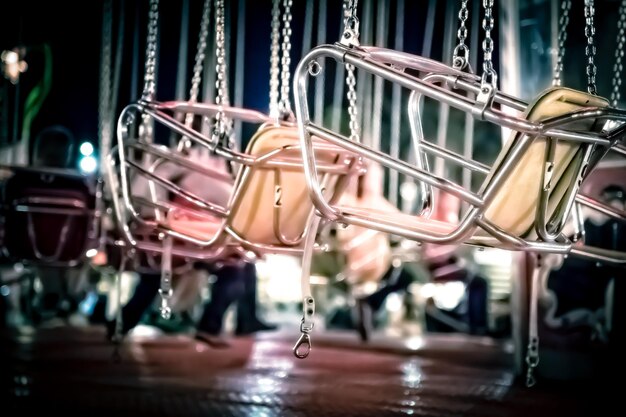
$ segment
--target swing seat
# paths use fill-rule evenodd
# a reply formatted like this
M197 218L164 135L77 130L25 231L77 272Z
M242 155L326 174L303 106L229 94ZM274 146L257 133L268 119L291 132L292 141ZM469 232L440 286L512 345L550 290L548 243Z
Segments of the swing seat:
M527 134L513 131L485 180L479 194L484 193L505 164L510 163L514 167L505 177L491 201L485 204L483 218L511 236L533 240L537 239L535 228L539 203L542 177L546 162L546 149L549 139L541 135L536 137L526 151L514 159L511 155L512 148ZM586 171L584 158L586 149L591 145L578 142L567 142L560 140L555 147L554 164L546 218L552 223L560 223L568 213L565 209L567 203L577 191L580 184L579 177ZM578 91L560 87L546 90L528 107L524 117L529 121L540 122L578 110L584 107L607 107L608 103L605 99ZM404 215L403 222L407 227L440 237L450 234L456 229L456 225L426 218ZM581 131L593 131L599 129L595 119L587 119L569 127ZM486 231L479 228L474 236L469 238L468 243L483 244ZM377 216L375 220L390 223L396 223L397 213L392 216Z
M551 88L540 94L530 106L513 97L481 88L480 80L473 75L457 74L453 68L423 58L377 48L354 48L347 51L341 46L324 45L314 49L300 63L295 77L301 81L295 84L297 121L305 133L303 140L310 150L310 138L315 136L354 152L420 182L425 188L436 187L469 204L469 208L456 224L432 220L425 204L418 215L404 215L379 207L362 208L336 205L319 197L320 186L312 176L308 182L314 204L322 215L338 222L369 228L419 241L441 244L465 244L527 251L568 253L573 246L561 232L577 196L581 183L595 165L624 133L624 128L606 128L608 120L626 120L624 112L610 108L604 98L565 88ZM354 142L311 121L308 113L306 83L310 63L329 57L399 84L414 91L408 113L412 121L419 120L412 127L418 162L411 164L359 143ZM512 129L511 135L492 167L487 167L444 148L422 141L419 100L423 95L501 127ZM423 158L429 153L487 176L476 193L430 172ZM502 110L507 106L524 115L512 115ZM408 68L418 73L400 73ZM314 173L315 160L309 166Z
M2 197L5 233L4 250L11 259L21 262L51 266L75 266L85 261L87 250L95 247L97 243L97 224L95 220L96 202L96 186L95 179L83 176L69 171L57 169L35 169L14 167L12 176L5 181Z
M396 210L392 211L382 210L374 208L368 208L338 205L337 207L344 216L358 218L370 218L375 219L379 224L394 225L398 223L403 224L405 228L417 231L425 231L434 235L440 236L444 236L450 233L456 229L457 224L421 216L415 216L411 214L403 213Z
M300 138L295 124L287 123L276 124L274 120L266 119L250 141L245 152L234 151L221 143L213 144L210 138L182 124L166 112L178 107L171 103L141 103L127 106L120 117L122 121L129 120L130 112L143 113L178 134L213 151L221 161L239 164L235 179L229 176L229 193L222 189L225 172L217 172L205 164L190 160L188 156L130 138L125 130L118 138L118 164L110 158L112 183L119 183L120 194L114 194L113 201L122 223L128 226L122 229L127 244L140 245L129 225L138 223L173 236L176 244L184 242L195 249L184 248L190 258L217 259L234 251L245 254L282 253L293 254L302 252L304 236L314 215L314 208L309 197L304 171ZM363 165L352 152L318 139L314 139L314 155L318 162L316 167L325 186L324 196L335 202L341 193L349 176L363 171ZM189 105L185 109L196 111L204 116L210 116L222 109L227 117L242 116L258 119L258 115L231 108ZM133 149L152 156L150 167L133 159ZM132 174L140 175L146 183L141 187L131 185ZM189 173L203 175L202 181L184 183ZM168 167L173 173L169 179L161 170ZM146 199L149 184L154 189ZM214 181L220 181L219 190L215 188Z
M250 140L246 152L250 156L256 158L258 163L242 167L235 183L235 192L227 222L227 229L242 242L265 247L299 246L313 214L313 206L309 198L302 162L298 132L295 126L283 126L267 124L261 127ZM182 219L173 217L168 220L168 225L177 232L187 234L202 240L212 240L220 230L220 219L193 216ZM316 158L320 164L341 170L345 163L347 152L340 148L327 146L323 148L316 148ZM341 175L331 175L328 180L327 193L331 199L337 199ZM271 167L266 163L274 159L279 159L290 164L284 167Z
M539 200L539 191L541 187L542 174L545 168L546 150L548 143L546 136L540 136L535 139L526 152L514 162L515 166L506 178L485 211L485 218L512 235L522 237L535 238L534 228ZM562 222L568 212L557 213L557 209L563 207L572 194L576 194L580 185L579 177L584 176L586 170L585 152L591 145L578 142L557 141L552 172L552 188L548 199L547 220ZM541 94L529 107L525 115L528 121L539 122L575 111L585 107L608 108L608 101L597 96L565 88L551 88ZM494 176L509 157L512 147L521 139L522 133L512 132L510 138L500 153L482 188L483 192L493 180ZM590 132L599 130L595 119L588 119L577 123L569 128Z
M221 220L215 217L209 216L196 216L173 211L168 217L166 224L173 230L181 234L187 235L199 240L208 241L212 240L220 231L221 227Z

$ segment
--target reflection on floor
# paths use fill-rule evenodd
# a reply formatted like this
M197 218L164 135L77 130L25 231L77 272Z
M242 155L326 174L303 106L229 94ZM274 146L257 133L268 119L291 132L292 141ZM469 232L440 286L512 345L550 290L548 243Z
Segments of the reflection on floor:
M184 336L135 337L125 342L120 349L121 361L112 360L113 347L105 340L104 330L92 327L59 327L49 329L9 331L0 337L0 416L44 415L87 416L360 416L414 415L427 416L553 416L595 415L610 395L596 387L554 387L544 383L527 390L516 382L510 369L510 348L489 339L458 336L436 336L416 337L403 341L376 337L367 345L360 344L353 333L319 332L314 336L314 350L307 360L296 360L290 352L296 336L291 330L267 334L259 338L230 338L231 348L215 349Z

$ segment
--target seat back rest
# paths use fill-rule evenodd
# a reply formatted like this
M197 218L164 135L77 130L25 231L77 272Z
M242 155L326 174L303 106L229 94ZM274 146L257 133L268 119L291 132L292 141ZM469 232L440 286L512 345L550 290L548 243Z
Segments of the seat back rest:
M484 217L502 229L516 236L530 238L536 236L534 228L545 161L547 141L546 136L538 136L522 156L517 159L511 172L504 181L491 202L486 206ZM556 215L567 215L557 210L570 196L571 192L576 192L577 187L572 187L583 169L583 160L588 144L559 140L556 147L552 180L553 186L549 195L546 219L555 220ZM571 112L584 107L605 107L609 105L605 99L585 93L561 87L547 89L527 108L526 117L529 121L540 121ZM500 153L484 183L481 192L491 183L495 174L499 171L514 145L522 139L524 134L514 131ZM566 128L581 131L599 130L597 120L589 119L570 124Z
M4 190L5 232L4 246L10 257L15 260L46 264L57 263L76 263L85 258L86 247L95 246L97 238L96 227L94 220L94 212L96 196L93 188L88 179L72 175L67 176L46 174L26 170L18 171L7 182Z
M308 224L313 211L313 205L309 196L305 175L302 167L288 169L253 166L241 170L236 183L237 190L233 203L229 224L232 229L246 240L256 243L270 245L285 245L275 232L275 222L278 226L279 233L289 242L299 242ZM253 136L247 148L247 154L258 157L281 148L300 145L298 132L295 126L264 125ZM340 152L322 151L315 149L315 156L318 164L336 164ZM330 199L335 198L339 175L332 175L326 187ZM298 148L289 150L281 154L293 161L302 161L301 150Z

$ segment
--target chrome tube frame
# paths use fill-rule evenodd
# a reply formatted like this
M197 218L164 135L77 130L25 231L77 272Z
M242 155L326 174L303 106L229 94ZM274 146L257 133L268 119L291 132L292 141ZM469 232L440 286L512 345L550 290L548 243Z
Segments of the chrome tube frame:
M514 167L514 163L540 135L556 140L585 143L608 149L617 145L624 136L624 126L597 133L571 129L571 123L587 119L626 121L626 111L610 108L587 108L539 122L504 113L497 107L508 106L520 111L525 110L527 103L494 90L486 103L462 95L458 90L480 96L481 88L478 76L461 72L426 58L378 48L349 48L339 44L319 46L304 56L297 67L294 79L295 106L302 148L305 172L311 198L319 213L328 220L370 228L418 241L443 244L461 243L480 246L490 246L516 250L535 252L570 253L573 244L559 232L563 226L563 219L543 232L547 240L518 237L506 232L483 218L484 209L492 200ZM352 142L345 136L315 124L309 116L307 91L310 64L327 58L352 66L413 91L409 107L412 116L419 115L419 98L425 96L472 115L476 118L526 134L513 145L501 166L481 192L474 193L449 180L433 175L425 164L419 162L425 160L424 153L430 153L458 164L467 169L487 174L489 167L423 141L419 120L411 120L415 152L418 153L415 166L359 143ZM427 198L419 215L427 216L432 199L431 187L436 187L455 196L470 206L456 227L448 233L433 233L419 227L380 217L373 213L366 216L347 212L325 200L321 190L313 147L312 135L412 178L424 184ZM574 200L566 203L564 218L568 213ZM407 74L407 68L425 76ZM443 88L436 83L446 82L451 89ZM538 219L546 228L547 222L540 214ZM479 229L488 236L477 234ZM582 178L577 176L574 186Z
M272 170L276 172L303 171L300 144L274 149L262 155L255 156L229 149L226 145L212 143L211 138L185 126L169 113L184 112L211 118L221 110L227 118L258 124L277 124L276 120L259 112L234 107L182 102L155 102L141 101L129 105L122 112L118 120L118 142L108 158L111 180L122 193L113 193L114 208L124 240L129 247L144 250L156 250L150 245L146 246L133 235L130 225L136 223L144 227L152 227L160 233L176 238L175 252L189 258L207 260L218 260L235 252L250 257L249 251L257 256L268 253L301 254L303 249L303 240L308 230L308 225L300 237L288 239L281 233L278 225L273 225L279 245L270 245L249 241L230 226L234 216L233 207L241 196L240 186L250 174L252 169ZM188 159L184 153L129 138L128 124L140 115L147 115L155 121L199 146L205 147L218 156L239 166L239 171L235 177L203 166ZM157 168L165 161L215 180L228 183L233 188L227 206L222 206L206 200L158 175ZM206 240L172 229L164 220L173 209L197 217L211 217L219 219L219 225L214 236ZM336 163L320 163L316 168L324 175L357 175L364 172L363 167L350 152L317 139L314 146L316 152L329 153L338 155ZM153 188L156 184L189 203L185 206L171 202L159 202L153 192L148 199L135 197L131 190L130 171L145 178ZM134 149L151 156L152 165L146 166L132 160L128 157ZM326 197L336 200L345 186L340 184L334 194ZM156 214L147 219L142 213L142 209L147 207ZM287 122L279 122L285 126L296 126ZM276 205L275 212L281 212L281 207ZM276 181L280 182L280 175L276 175ZM315 215L312 209L309 220Z
M27 231L36 259L20 259L20 262L33 265L44 265L52 267L67 267L72 268L80 265L87 260L86 254L89 250L97 247L97 238L99 234L101 211L98 198L102 191L102 181L96 181L92 190L96 203L94 208L87 207L83 201L70 197L27 196L16 200L4 203L0 210L1 212L12 211L25 213L27 217ZM46 214L67 216L61 229L57 249L53 255L46 255L40 252L36 239L32 214ZM87 235L85 239L83 247L79 250L80 256L66 261L58 261L62 251L66 246L68 232L76 217L93 217L91 224L86 231ZM75 171L55 168L25 168L30 171L39 172L43 175L80 177ZM0 170L5 171L7 179L15 171L13 166L6 165L0 165ZM7 248L0 248L6 252ZM15 167L22 169L26 167Z

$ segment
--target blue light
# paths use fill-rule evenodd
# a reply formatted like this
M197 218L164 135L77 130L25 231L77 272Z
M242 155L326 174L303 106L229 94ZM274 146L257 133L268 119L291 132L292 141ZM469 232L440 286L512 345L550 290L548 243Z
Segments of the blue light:
M86 156L82 158L81 157L79 164L80 170L85 173L92 173L96 171L97 167L98 164L96 159L92 156Z
M93 145L89 142L83 142L80 146L79 150L81 154L82 155L87 157L93 155L94 151L94 149Z

